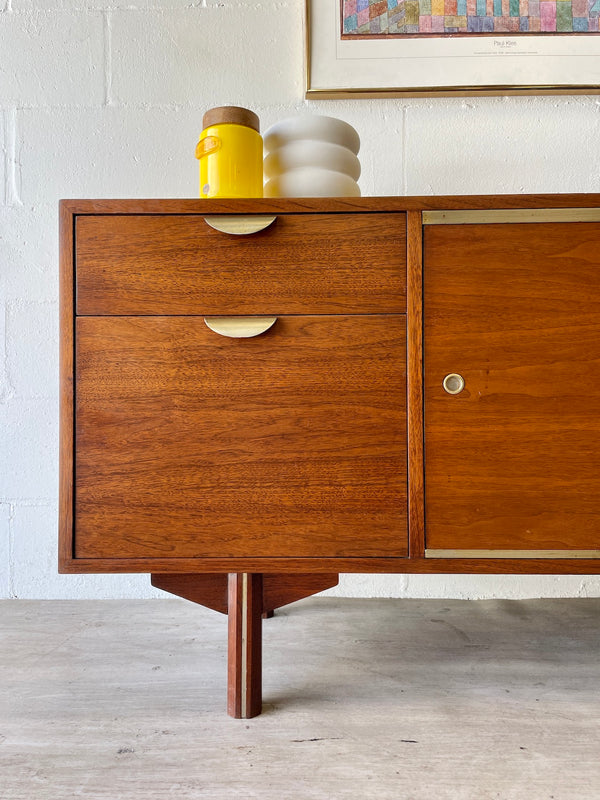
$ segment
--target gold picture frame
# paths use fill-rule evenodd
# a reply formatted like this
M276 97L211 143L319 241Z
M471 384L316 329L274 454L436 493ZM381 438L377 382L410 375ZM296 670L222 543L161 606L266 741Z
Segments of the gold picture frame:
M600 33L480 34L413 36L389 36L381 35L341 37L341 0L305 0L305 75L306 97L310 99L377 98L411 96L427 97L463 95L487 96L533 94L600 94Z

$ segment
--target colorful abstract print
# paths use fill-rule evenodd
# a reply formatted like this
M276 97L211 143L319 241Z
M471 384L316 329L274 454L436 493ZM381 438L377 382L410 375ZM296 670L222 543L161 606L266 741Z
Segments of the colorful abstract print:
M350 36L361 35L403 35L501 33L580 33L599 32L600 0L342 0L343 24L342 35Z

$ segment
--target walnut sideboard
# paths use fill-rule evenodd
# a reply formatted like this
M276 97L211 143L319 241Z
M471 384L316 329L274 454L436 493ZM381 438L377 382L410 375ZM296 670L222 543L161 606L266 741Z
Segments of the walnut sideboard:
M239 718L261 713L261 619L275 608L335 585L339 572L592 573L600 572L600 195L567 195L258 200L70 200L61 202L61 412L60 571L68 573L149 572L155 586L229 615L228 712Z

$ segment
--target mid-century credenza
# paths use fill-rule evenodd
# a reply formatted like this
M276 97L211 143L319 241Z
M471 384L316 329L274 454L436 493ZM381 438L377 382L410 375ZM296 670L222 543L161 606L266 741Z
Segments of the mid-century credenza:
M61 202L61 436L60 571L69 573L147 572L156 586L229 615L228 711L235 717L255 716L261 709L261 629L263 616L280 606L335 585L339 573L596 573L600 571L600 194L253 200L71 200Z

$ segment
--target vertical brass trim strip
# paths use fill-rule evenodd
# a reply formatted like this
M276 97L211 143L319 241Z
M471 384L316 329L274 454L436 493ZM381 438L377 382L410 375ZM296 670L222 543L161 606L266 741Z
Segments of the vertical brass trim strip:
M423 225L458 224L526 223L561 222L600 222L600 208L544 209L525 209L483 210L463 210L423 211Z
M242 585L241 642L242 646L241 659L241 718L248 718L247 700L248 694L248 655L247 651L248 645L248 573L242 573Z

